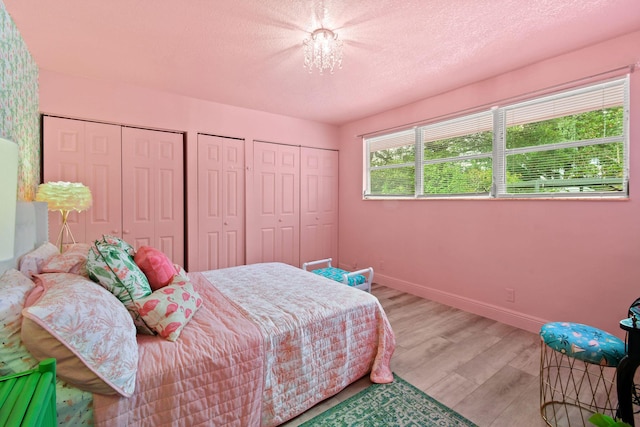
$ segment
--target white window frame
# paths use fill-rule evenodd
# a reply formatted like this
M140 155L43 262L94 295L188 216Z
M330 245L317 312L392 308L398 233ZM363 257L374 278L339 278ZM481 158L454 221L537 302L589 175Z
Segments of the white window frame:
M629 75L580 88L535 98L526 101L460 116L456 118L432 122L425 125L364 138L364 149L365 165L363 197L367 199L384 198L472 198L581 198L601 198L605 197L628 198L629 158ZM506 160L509 155L538 151L548 151L565 148L580 147L605 144L619 141L623 142L623 166L622 191L562 192L551 192L511 193L507 191L506 174ZM578 112L583 112L611 106L611 102L606 99L612 87L614 91L615 105L620 105L618 101L622 96L623 118L622 135L585 140L561 142L552 144L507 149L507 126L513 121L514 113L520 113L522 118L515 119L525 123L547 118L565 117ZM395 135L409 136L412 131L414 135L415 163L415 195L371 194L371 171L389 168L411 167L410 163L371 167L370 162L372 144L387 139L393 139ZM423 172L425 165L447 162L456 162L476 158L492 158L492 184L490 193L424 194ZM424 148L424 132L440 127L448 128L451 133L444 133L441 139L476 133L472 131L459 133L455 126L458 122L463 125L476 117L488 116L492 116L493 148L490 153L473 153L466 155L428 160L423 160ZM602 105L597 105L594 96L602 92ZM565 113L559 115L558 111Z
M409 167L416 167L416 161L409 163L401 163L382 166L371 166L371 151L378 151L382 149L395 148L413 145L416 159L418 157L417 146L415 148L416 134L414 129L405 129L405 130L377 136L365 140L366 151L365 162L366 171L365 178L365 186L364 195L368 197L372 196L371 189L371 172L386 169L397 169ZM388 197L401 198L414 197L414 195L408 194L404 195L396 194L388 195L372 195L375 197ZM407 138L411 135L413 135L412 141ZM404 141L408 142L403 145Z
M432 141L467 135L490 130L494 132L492 128L491 111L483 111L478 113L463 116L448 120L426 125L416 129L416 152L423 156L425 148L425 140ZM490 192L475 193L439 194L424 194L424 167L428 165L432 165L444 163L455 163L467 160L484 159L493 159L493 150L482 153L469 153L453 157L446 157L430 160L420 159L416 159L416 163L422 165L416 171L416 197L436 198L441 197L469 197L488 196ZM491 146L495 146L495 132L494 135L494 142ZM448 131L443 132L443 129Z

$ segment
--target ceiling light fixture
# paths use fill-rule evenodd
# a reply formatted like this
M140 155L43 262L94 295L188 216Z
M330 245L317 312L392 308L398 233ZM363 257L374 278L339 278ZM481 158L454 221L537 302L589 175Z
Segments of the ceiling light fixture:
M338 35L326 28L318 28L309 37L303 41L304 51L304 66L311 73L314 67L318 69L321 75L324 70L328 69L332 75L334 68L342 68L342 41L338 41Z

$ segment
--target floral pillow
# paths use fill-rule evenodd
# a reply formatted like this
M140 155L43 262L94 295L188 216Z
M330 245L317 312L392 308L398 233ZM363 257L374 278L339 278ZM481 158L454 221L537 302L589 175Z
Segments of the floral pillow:
M188 274L187 273L181 265L177 264L173 264L174 267L178 276L181 276L185 278L188 278Z
M43 288L42 296L32 305L23 309L22 339L26 347L37 359L42 360L49 357L55 357L57 361L56 371L59 378L83 390L103 394L119 394L128 398L134 392L138 361L138 350L136 338L136 331L131 318L121 303L109 292L87 279L77 275L66 273L47 273L35 276L36 286Z
M87 270L90 279L98 283L118 298L129 311L139 332L145 334L154 335L153 330L148 327L139 315L133 302L138 299L151 294L151 288L145 275L138 267L131 256L117 246L102 242L97 240L89 252L87 262Z
M36 366L38 362L34 359L22 343L21 338L22 311L27 294L34 289L34 283L21 272L14 269L9 269L0 276L0 377L29 370Z
M140 246L136 252L134 257L134 261L143 272L149 281L150 286L153 291L157 290L167 285L172 281L173 277L176 273L176 270L169 258L161 251L149 246Z
M97 240L96 243L98 243L116 246L117 247L132 257L135 255L135 251L134 247L127 242L120 238L115 236L109 235L103 235L103 237L101 240Z
M53 256L59 254L58 248L50 242L46 242L34 250L22 256L19 263L19 270L29 278L32 274L38 274L42 272L42 267L47 260Z
M91 245L84 243L76 243L69 246L64 253L55 255L47 260L42 267L41 273L72 273L88 277L88 273L86 267L88 255Z
M171 284L156 291L146 297L133 301L137 308L138 312L149 326L156 330L160 336L170 341L176 341L183 329L191 319L195 313L202 305L202 299L199 294L195 291L190 281L183 277L176 275Z

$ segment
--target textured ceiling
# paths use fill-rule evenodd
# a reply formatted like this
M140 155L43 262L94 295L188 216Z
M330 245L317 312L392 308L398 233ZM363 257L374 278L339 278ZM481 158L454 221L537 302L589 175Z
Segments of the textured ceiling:
M640 0L239 0L55 0L3 0L40 68L83 77L122 82L227 104L334 124L341 124L405 104L581 47L640 29ZM343 68L332 74L309 73L303 68L302 40L320 25L335 30L344 44Z

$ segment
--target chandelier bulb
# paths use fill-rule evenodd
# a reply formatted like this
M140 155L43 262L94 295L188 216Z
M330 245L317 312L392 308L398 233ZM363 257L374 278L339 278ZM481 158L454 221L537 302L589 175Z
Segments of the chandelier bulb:
M311 73L314 67L322 74L325 70L329 70L332 75L335 68L342 68L342 41L338 40L338 35L329 29L323 28L318 28L309 37L303 41L304 55L304 66Z

